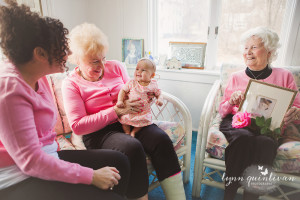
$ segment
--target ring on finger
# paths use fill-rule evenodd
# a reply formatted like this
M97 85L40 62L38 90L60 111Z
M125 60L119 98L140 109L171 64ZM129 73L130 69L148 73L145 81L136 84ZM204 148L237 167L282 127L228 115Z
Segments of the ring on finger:
M300 117L296 114L294 117L295 120L298 120L299 118Z

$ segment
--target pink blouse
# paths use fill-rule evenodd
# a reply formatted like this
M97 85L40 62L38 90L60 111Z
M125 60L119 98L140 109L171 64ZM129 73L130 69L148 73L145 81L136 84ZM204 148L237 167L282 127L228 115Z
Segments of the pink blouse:
M68 77L64 79L62 87L62 93L65 110L69 123L74 133L79 135L83 135L91 133L101 129L108 125L117 121L118 117L113 107L114 107L117 101L118 94L123 85L130 79L125 69L119 61L107 61L105 65L104 74L103 78L99 81L91 82L84 79L76 73L77 67L74 71L70 73Z
M56 109L53 102L53 98L46 77L41 78L38 82L38 92L34 91L23 79L16 67L9 63L1 63L0 66L0 143L0 168L2 168L16 164L24 174L48 180L53 180L71 183L75 183L92 184L93 169L84 167L74 163L70 163L53 157L42 150L42 147L53 143L56 134L53 130L56 122Z

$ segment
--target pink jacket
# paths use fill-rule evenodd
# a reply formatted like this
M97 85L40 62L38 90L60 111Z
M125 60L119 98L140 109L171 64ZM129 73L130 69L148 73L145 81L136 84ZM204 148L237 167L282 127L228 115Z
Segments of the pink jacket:
M47 154L42 150L42 146L53 143L56 135L53 131L56 121L56 111L50 89L46 77L41 78L38 82L38 91L36 92L25 82L17 69L11 63L1 63L0 66L0 151L0 167L7 167L16 164L24 174L48 180L53 180L71 183L76 183L91 184L93 174L93 170L82 166L64 161Z
M117 121L118 117L113 107L116 104L119 91L129 79L129 77L124 67L117 61L107 61L105 65L104 74L103 78L99 81L91 82L84 79L76 73L78 67L63 81L62 90L63 100L66 114L70 125L74 133L79 135L83 135L91 133L101 129L110 124Z
M226 115L230 114L234 114L237 110L237 106L233 106L228 103L230 102L228 102L230 98L232 93L239 90L243 92L245 92L248 82L251 79L246 75L245 70L244 70L233 73L229 80L221 103L219 107L219 111L220 115L224 118ZM259 81L262 81L268 83L277 85L283 87L292 89L298 91L298 89L293 76L291 72L285 69L279 68L272 68L272 72L270 76L265 79ZM293 106L300 107L300 100L299 93L298 93L294 101Z

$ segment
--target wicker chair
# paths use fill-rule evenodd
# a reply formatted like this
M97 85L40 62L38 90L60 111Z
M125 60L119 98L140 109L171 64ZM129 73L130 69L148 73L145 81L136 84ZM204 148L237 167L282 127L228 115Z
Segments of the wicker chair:
M228 144L224 135L219 130L219 125L221 121L221 117L218 113L218 108L225 89L228 78L232 72L245 68L244 67L227 64L223 64L221 69L220 80L215 81L205 101L200 118L196 148L194 172L194 178L192 191L192 195L196 197L200 197L201 184L205 184L214 187L224 189L224 182L215 181L212 177L221 176L225 170L225 164L224 159L225 153L225 149ZM295 179L291 182L285 181L280 181L279 185L276 187L277 191L260 197L260 199L289 199L288 196L300 192L300 142L290 142L281 145L277 151L277 155L274 162L273 167L278 177L291 177ZM300 67L283 67L290 70L294 75L298 88L300 88ZM282 189L282 186L288 186L293 189L288 192ZM218 136L219 143L217 144L212 141L213 137L215 140ZM242 193L244 188L240 187L237 193ZM210 172L206 173L205 168L210 168Z

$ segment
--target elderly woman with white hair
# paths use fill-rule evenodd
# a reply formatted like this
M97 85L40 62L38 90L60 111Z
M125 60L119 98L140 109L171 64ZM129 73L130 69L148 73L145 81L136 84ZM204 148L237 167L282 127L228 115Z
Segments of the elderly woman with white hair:
M223 99L219 107L219 112L223 118L220 126L220 130L225 136L229 144L225 151L225 162L226 166L225 179L225 190L224 199L229 200L233 199L240 185L239 181L242 177L245 169L250 166L255 165L271 166L276 155L278 145L276 141L266 136L260 135L260 133L244 128L237 129L232 127L232 118L243 98L249 80L254 79L287 88L298 90L292 74L287 70L280 68L271 68L271 62L277 57L277 50L279 46L279 36L273 31L264 27L258 27L248 31L242 35L243 52L243 56L246 67L246 69L232 74L226 87ZM292 107L286 113L284 118L285 126L297 120L300 115L300 100L299 93L296 97ZM259 194L254 191L245 190L244 195L244 199L258 199Z

